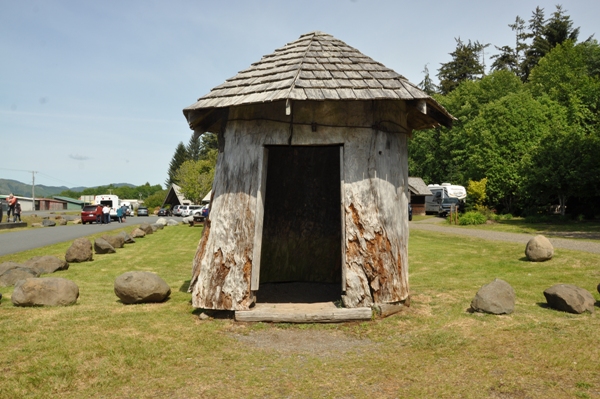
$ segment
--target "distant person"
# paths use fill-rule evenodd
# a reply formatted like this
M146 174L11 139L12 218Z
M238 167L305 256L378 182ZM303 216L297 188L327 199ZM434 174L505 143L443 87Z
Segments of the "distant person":
M104 205L102 212L103 212L103 224L107 224L110 223L110 208L107 206L109 205Z
M128 207L126 205L122 205L121 207L122 215L122 222L126 222L126 219Z
M15 202L14 211L13 209L14 214L14 218L13 221L17 223L17 219L20 222L22 222L21 217L21 204L17 201Z
M13 219L14 217L14 210L17 199L11 192L7 200L8 202L7 221L8 222L10 222L10 215L13 214Z
M120 224L122 221L123 211L122 207L118 207L116 211L117 215L117 219Z
M4 200L0 200L0 223L2 223L3 214Z

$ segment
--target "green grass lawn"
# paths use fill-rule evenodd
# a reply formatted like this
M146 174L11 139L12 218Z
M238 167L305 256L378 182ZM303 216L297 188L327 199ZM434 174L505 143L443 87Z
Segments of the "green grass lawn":
M482 229L515 233L534 234L569 235L569 233L582 233L581 237L587 236L591 239L600 239L600 221L596 220L588 220L578 221L566 219L560 219L557 215L554 222L541 222L533 223L523 218L517 217L507 220L501 220L492 224L460 226L461 228Z
M3 297L0 309L1 376L0 398L414 398L600 398L600 318L592 314L573 315L545 308L543 290L556 283L576 284L600 298L595 287L600 281L600 256L557 249L551 262L531 263L523 260L523 245L482 240L423 231L412 231L409 244L411 305L405 312L368 322L327 325L247 324L227 319L200 320L187 292L193 258L202 229L181 225L163 229L109 255L94 255L94 262L71 264L69 269L52 275L76 281L81 291L76 306L56 308L16 308L10 301L12 287L0 288ZM112 290L115 277L130 270L147 270L159 274L172 288L170 300L161 304L122 305ZM517 293L516 311L511 315L497 316L469 313L467 309L478 288L497 277L508 281ZM254 338L276 333L296 333L314 337L316 352L294 342L261 346L252 344ZM8 260L23 261L33 256L44 254L63 256L70 242L0 258L0 263ZM347 341L354 345L336 345Z

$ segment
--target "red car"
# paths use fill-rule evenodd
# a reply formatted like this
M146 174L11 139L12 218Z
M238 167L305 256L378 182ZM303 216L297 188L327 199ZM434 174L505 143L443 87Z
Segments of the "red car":
M103 215L102 211L103 205L87 205L82 209L81 216L82 224L91 223L93 222L100 223L102 222L102 215Z

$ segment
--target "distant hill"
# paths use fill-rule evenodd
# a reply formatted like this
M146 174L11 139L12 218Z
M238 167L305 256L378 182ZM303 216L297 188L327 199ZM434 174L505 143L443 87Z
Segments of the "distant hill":
M0 179L0 194L8 194L12 193L18 196L31 197L32 192L32 188L31 184L22 183L18 181L7 179ZM64 186L51 186L39 185L35 184L35 197L51 197L60 193L66 190L71 190L76 192L80 192L89 187L71 187L71 188ZM111 184L115 187L120 187L124 186L135 187L134 185L126 183L120 183L116 184Z

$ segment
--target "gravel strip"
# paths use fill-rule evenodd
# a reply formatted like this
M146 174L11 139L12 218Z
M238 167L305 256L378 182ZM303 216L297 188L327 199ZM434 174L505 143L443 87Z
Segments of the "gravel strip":
M410 229L419 230L423 230L474 237L489 240L511 242L526 244L535 235L516 233L498 232L486 230L465 229L443 225L444 220L437 218L431 218L418 222L409 222ZM555 248L560 248L585 252L594 253L600 253L600 243L570 239L557 238L546 236Z

